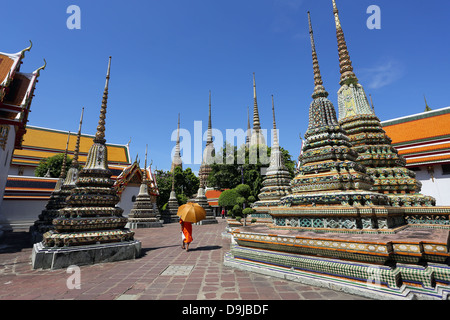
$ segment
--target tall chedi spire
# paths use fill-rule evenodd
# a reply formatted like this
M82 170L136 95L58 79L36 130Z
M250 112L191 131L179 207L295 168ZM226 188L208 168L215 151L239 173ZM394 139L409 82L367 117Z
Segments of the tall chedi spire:
M71 190L76 186L76 181L78 177L79 169L79 163L78 161L80 144L81 132L84 111L84 107L83 106L79 124L79 128L78 130L76 143L75 145L74 156L72 160L71 167L70 167L65 180L63 184L62 189L65 195L67 196L69 195Z
M340 123L350 140L354 149L359 155L357 161L367 167L367 171L374 180L373 190L389 195L393 206L429 206L436 202L432 197L420 195L421 184L415 177L415 173L405 167L406 161L391 144L392 140L387 136L374 112L374 108L371 107L363 88L359 83L353 70L337 8L336 1L332 0L333 12L335 19L341 77L340 83L341 87L338 92L339 112Z
M363 88L359 83L357 78L353 70L352 62L351 62L346 42L341 24L337 7L335 0L332 0L333 4L333 10L336 27L336 32L338 47L340 70L341 75L340 82L341 87L338 93L339 120L351 116L362 114L373 114L373 111L369 104L368 100Z
M172 177L172 187L169 198L166 211L162 213L162 217L165 223L179 222L179 218L177 215L178 210L179 206L176 194L175 187L175 181L176 167L174 167L172 173L171 171Z
M208 202L205 192L207 185L207 179L209 175L212 170L211 166L214 162L215 150L212 137L211 105L211 91L209 91L209 102L208 125L207 134L206 145L205 149L203 153L202 163L200 167L199 172L200 183L195 200L206 212L206 218L200 222L201 225L208 224L213 224L218 223L214 216L214 213Z
M144 168L141 172L142 172L142 179L138 195L137 196L129 215L128 216L129 226L131 229L140 228L163 227L162 223L157 218L156 212L154 212L150 194L148 189L147 166L147 160L148 146L146 146Z
M397 213L384 206L388 202L388 198L381 194L370 191L374 182L366 172L366 168L356 162L358 155L353 149L348 137L338 123L335 110L322 83L310 16L308 11L309 26L311 41L314 77L314 91L312 95L313 99L309 109L309 122L299 166L298 173L291 182L291 194L280 199L278 207L271 208L269 212L273 219L274 226L281 227L286 227L316 231L334 231L338 229L348 232L360 232L365 229L372 230L378 228L382 229L396 226L402 222ZM355 215L355 207L365 208Z
M262 145L266 145L265 139L262 133L261 128L260 120L259 116L258 105L257 101L256 88L255 73L253 73L253 94L254 98L253 119L253 127L252 134L250 140L250 146Z
M250 122L249 107L247 107L247 128L245 144L245 145L248 149L250 145L251 135L251 126Z
M206 144L205 148L203 152L202 162L199 171L200 187L205 189L207 186L207 179L211 171L211 166L214 162L215 152L212 136L212 131L211 108L211 91L209 91L209 103L208 124Z
M180 114L178 114L177 136L177 137L174 156L172 162L171 168L171 172L173 173L175 168L179 166L182 170L182 163L180 147Z
M101 107L99 120L95 137L88 153L85 165L80 172L75 186L66 200L67 206L59 211L59 217L53 220L54 229L44 234L42 243L35 244L32 259L34 268L63 268L73 264L77 265L90 264L106 261L133 259L140 254L141 245L139 241L134 241L134 231L124 228L128 219L122 216L123 211L120 207L116 206L120 199L113 186L114 182L111 178L112 174L108 167L107 147L105 143L105 123L107 106L111 61L110 56ZM59 247L65 247L64 256L59 255Z
M252 219L256 218L258 222L262 223L271 221L269 213L268 215L270 207L278 206L280 198L289 195L291 191L290 184L291 178L290 174L285 165L282 153L280 149L275 117L275 112L274 99L272 94L273 131L272 132L273 139L270 158L270 164L266 172L266 174L262 183L262 187L258 195L259 201L255 202L252 207L256 212L250 216Z

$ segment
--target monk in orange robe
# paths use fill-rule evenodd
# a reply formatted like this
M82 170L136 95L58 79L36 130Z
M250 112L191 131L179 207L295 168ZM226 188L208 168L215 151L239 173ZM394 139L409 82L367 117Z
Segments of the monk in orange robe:
M187 250L188 252L189 244L193 241L192 234L192 223L183 221L181 218L180 221L182 236L183 241L182 244L182 248Z

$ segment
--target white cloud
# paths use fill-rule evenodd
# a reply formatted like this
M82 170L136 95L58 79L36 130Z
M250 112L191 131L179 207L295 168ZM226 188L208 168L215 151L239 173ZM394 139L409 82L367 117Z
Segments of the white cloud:
M390 59L384 61L380 63L376 66L369 68L362 68L359 73L369 89L378 89L386 86L398 80L403 76L404 72L404 68L402 63L394 59Z

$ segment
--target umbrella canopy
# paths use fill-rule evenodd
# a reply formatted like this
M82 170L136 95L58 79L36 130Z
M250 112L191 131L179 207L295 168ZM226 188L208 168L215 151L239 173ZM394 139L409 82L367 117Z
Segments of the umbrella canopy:
M184 205L183 205L178 208L177 215L184 221L194 223L198 222L206 218L206 211L201 206L196 203L191 202Z

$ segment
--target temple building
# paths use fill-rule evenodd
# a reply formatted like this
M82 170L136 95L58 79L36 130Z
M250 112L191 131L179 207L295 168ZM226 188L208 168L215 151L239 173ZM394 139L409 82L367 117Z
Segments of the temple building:
M27 130L28 115L30 111L36 85L41 71L45 68L46 64L31 73L21 72L21 66L26 53L32 48L32 44L30 40L30 46L16 53L6 53L0 52L0 167L0 206L2 201L12 157L15 149L21 149L23 137ZM2 228L0 223L0 233Z
M76 186L66 200L67 206L59 211L59 216L52 221L54 229L49 231L43 235L43 241L34 245L32 255L32 262L33 268L54 269L65 268L71 265L80 265L111 261L134 259L140 255L141 245L139 241L134 240L134 232L125 228L128 219L122 216L123 209L117 206L120 200L114 187L114 182L111 178L112 174L108 167L108 154L105 136L105 123L110 75L111 57L110 57L96 134L88 154L86 162L76 181Z
M381 122L383 129L392 140L392 145L406 161L406 168L414 172L417 180L421 183L422 187L421 191L425 194L431 196L436 199L436 205L441 206L450 206L450 198L446 195L450 194L450 107L432 110L426 105L425 111L421 113L406 116Z

